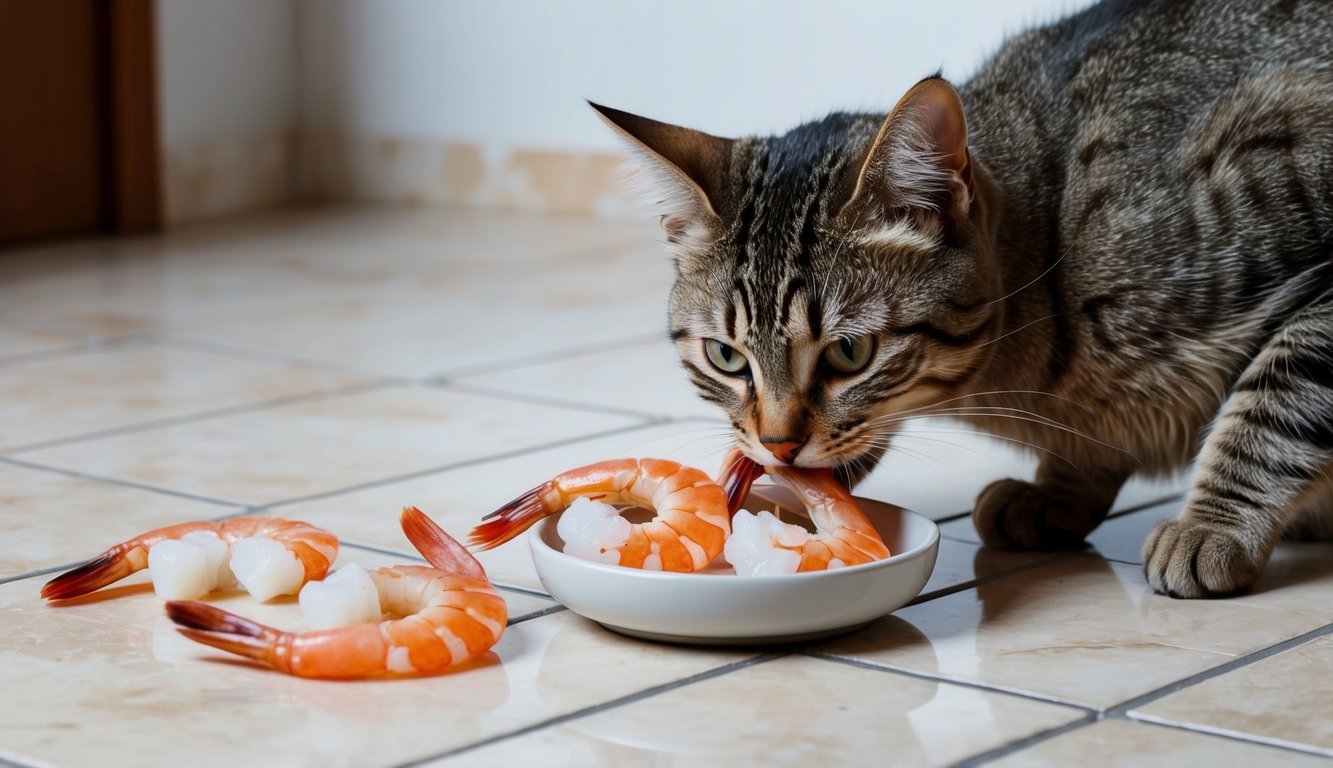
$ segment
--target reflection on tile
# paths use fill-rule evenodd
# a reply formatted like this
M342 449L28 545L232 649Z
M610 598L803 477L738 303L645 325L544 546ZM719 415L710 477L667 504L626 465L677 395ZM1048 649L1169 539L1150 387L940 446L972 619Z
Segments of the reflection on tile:
M405 552L409 545L398 527L397 514L404 505L419 506L454 536L461 538L488 513L526 491L564 471L609 458L665 456L716 474L729 441L719 436L722 431L715 424L675 423L628 431L530 453L511 458L477 464L409 480L275 508L274 514L302 519L331 529L347 540ZM518 539L478 556L494 581L541 589L531 564L526 539Z
M701 399L681 365L674 345L664 338L659 341L627 346L613 346L607 350L457 379L462 384L498 391L579 402L595 406L606 406L653 414L721 420L726 419L722 409Z
M0 649L0 722L5 723L3 753L18 760L75 766L87 764L90 745L96 745L99 764L108 766L179 765L390 766L426 757L742 659L743 654L665 647L626 640L564 611L512 625L488 659L475 667L434 678L343 683L301 680L227 659L224 654L186 640L176 633L147 585L120 590L122 597L56 608L39 603L40 579L31 579L0 586L0 621L7 639ZM290 599L260 606L241 593L217 598L220 606L274 626L299 629L299 610ZM382 554L367 557L382 564Z
M748 667L615 708L426 765L434 767L516 765L572 766L751 765L784 766L880 764L922 766L943 765L1077 719L1082 711L974 689L867 670L794 655Z
M992 579L1017 569L1030 567L1056 559L1072 556L1068 553L1033 552L992 550L974 544L941 538L936 564L929 580L922 592L923 597L982 579Z
M822 652L1104 708L1222 663L1234 655L1250 652L1321 625L1327 621L1289 611L1231 601L1180 601L1153 594L1137 568L1084 555L1021 571L971 589L901 610L859 632L824 646Z
M372 381L366 377L312 370L290 365L214 356L195 352L151 346L133 345L112 347L8 368L0 367L0 450L206 411L347 387Z
M1333 756L1333 666L1333 637L1325 636L1186 688L1132 711L1131 716L1162 722L1183 724L1318 751L1322 754Z
M1328 763L1316 757L1187 731L1109 720L1105 720L1059 736L1007 756L990 764L996 768L1062 768L1089 763L1093 755L1098 766L1208 766L1212 768L1253 768L1257 766L1280 768L1323 765Z
M152 529L185 521L214 518L239 511L235 508L8 465L0 464L0 579L91 558L112 545Z
M1138 563L1140 550L1144 539L1157 520L1173 517L1178 513L1183 502L1177 498L1132 513L1122 514L1115 512L1088 537L1087 542L1107 557ZM1174 493L1174 486L1163 482L1131 480L1123 489L1115 504L1115 509L1132 508ZM941 535L961 541L981 543L969 516L942 524Z
M259 504L308 495L630 425L634 419L513 402L428 388L404 387L328 399L32 451L23 455L28 460L217 498Z

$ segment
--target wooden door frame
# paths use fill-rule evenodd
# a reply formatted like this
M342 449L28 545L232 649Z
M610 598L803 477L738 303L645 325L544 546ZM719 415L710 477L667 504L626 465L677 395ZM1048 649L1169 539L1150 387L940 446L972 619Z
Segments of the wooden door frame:
M137 234L160 230L163 222L156 60L155 0L93 0L98 6L104 78L102 90L104 94L102 135L104 162L105 228L115 234Z

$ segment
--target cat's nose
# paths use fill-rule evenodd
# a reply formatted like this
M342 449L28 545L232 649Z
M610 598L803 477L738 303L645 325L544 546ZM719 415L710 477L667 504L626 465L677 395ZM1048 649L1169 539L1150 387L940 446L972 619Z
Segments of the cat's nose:
M804 441L795 442L793 441L771 441L761 439L761 443L780 461L789 464L793 462L798 452L804 444ZM783 437L778 440L785 440Z

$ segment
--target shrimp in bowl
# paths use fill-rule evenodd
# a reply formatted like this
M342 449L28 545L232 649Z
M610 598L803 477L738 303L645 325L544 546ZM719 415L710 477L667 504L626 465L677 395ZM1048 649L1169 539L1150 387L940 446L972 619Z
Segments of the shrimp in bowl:
M724 556L739 575L772 575L825 570L867 563L888 558L890 553L881 536L847 490L834 476L831 470L785 466L763 467L737 451L725 463L720 483L726 490L733 532L724 546ZM767 510L754 514L739 508L754 482L765 474L794 494L804 506L816 529L813 534L800 526L784 523Z
M661 458L607 460L562 473L524 494L489 515L472 532L469 542L474 551L486 551L511 540L542 518L563 512L558 530L564 540L567 554L624 567L685 573L703 570L721 553L730 531L726 492L703 471ZM649 521L631 524L612 504L652 508L656 515Z
M369 573L382 609L397 618L299 633L278 630L204 603L175 601L166 603L167 614L186 638L260 662L279 671L305 678L344 679L437 675L482 655L497 643L505 630L507 618L506 602L489 581L481 564L462 546L414 506L403 510L401 522L405 534L431 566L390 566Z

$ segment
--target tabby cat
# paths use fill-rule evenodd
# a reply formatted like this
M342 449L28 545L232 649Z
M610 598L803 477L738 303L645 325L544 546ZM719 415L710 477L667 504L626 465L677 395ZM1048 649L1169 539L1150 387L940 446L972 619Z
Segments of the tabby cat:
M1333 527L1333 5L1325 0L1108 0L1062 21L1016 36L958 90L937 75L919 82L885 115L835 113L776 137L728 139L593 105L636 149L665 192L663 224L678 270L670 301L670 329L685 369L704 397L727 411L737 443L758 462L833 467L850 483L861 479L884 453L899 422L925 413L953 416L1043 451L1034 481L999 480L979 494L972 518L986 545L1029 548L1076 547L1105 517L1122 484L1135 472L1164 473L1196 462L1193 484L1180 518L1159 523L1144 545L1144 571L1154 590L1181 598L1228 596L1253 584L1282 534L1323 535Z

